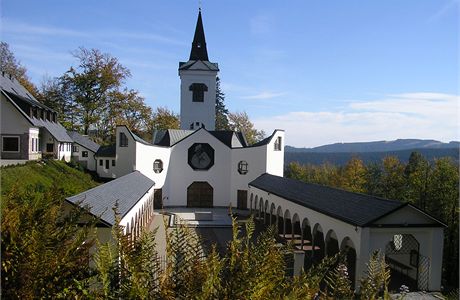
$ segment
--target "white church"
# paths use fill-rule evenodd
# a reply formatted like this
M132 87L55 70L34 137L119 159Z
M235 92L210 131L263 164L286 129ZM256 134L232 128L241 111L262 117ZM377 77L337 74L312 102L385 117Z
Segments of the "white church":
M95 154L95 165L97 173L102 177L114 179L105 184L68 198L69 204L89 206L89 212L100 219L99 230L110 232L110 228L115 222L112 209L118 201L121 224L126 232L135 237L149 224L154 215L169 207L194 209L204 211L222 207L231 207L253 213L261 223L278 225L279 236L285 241L292 241L303 259L305 267L343 249L348 249L350 277L354 283L359 282L372 251L379 249L385 252L387 261L393 271L401 276L417 290L440 290L443 246L443 223L413 205L380 198L297 181L283 177L284 163L284 130L275 129L269 137L253 145L248 145L242 132L215 131L215 99L216 77L219 71L218 64L209 61L200 10L198 17L189 60L178 64L181 83L180 130L154 131L152 143L146 142L134 134L125 126L118 126L116 130L116 144L110 147L100 147Z

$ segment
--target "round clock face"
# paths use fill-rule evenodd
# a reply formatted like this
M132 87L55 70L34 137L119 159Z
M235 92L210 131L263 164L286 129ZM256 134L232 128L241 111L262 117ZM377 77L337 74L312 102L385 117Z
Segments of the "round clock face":
M207 170L213 166L214 162L214 150L209 144L205 143L194 143L188 150L188 162L191 167L195 170Z

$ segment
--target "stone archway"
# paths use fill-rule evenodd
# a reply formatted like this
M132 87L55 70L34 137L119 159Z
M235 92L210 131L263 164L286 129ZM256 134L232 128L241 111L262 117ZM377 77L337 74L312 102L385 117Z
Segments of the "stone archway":
M276 224L276 218L275 211L276 207L274 203L271 203L270 208L270 225Z
M208 182L204 182L196 181L191 184L187 189L187 207L213 207L213 188Z
M297 213L295 213L292 218L292 231L291 237L296 247L300 247L301 243L301 236L302 238L301 232L301 228L300 219Z
M335 232L332 229L327 232L325 240L326 251L326 255L329 256L333 256L339 252L339 245L337 236Z
M287 209L285 210L283 221L283 238L285 238L290 237L290 236L292 233L292 228L291 215L289 210Z
M279 236L283 236L284 234L284 215L281 206L278 206L277 211L276 217L277 223L277 231Z
M349 237L345 237L342 241L340 247L340 251L344 252L345 256L348 274L348 276L351 282L351 287L355 287L356 264L356 250L355 246L353 242Z
M269 204L268 200L265 200L264 211L264 224L268 224L270 220L270 215L268 209L269 211Z
M420 263L423 262L423 257L419 254L420 245L416 238L411 234L394 234L392 240L387 243L385 250L385 258L387 263L390 267L391 273L390 289L394 289L396 290L403 284L409 287L409 290L427 289L428 283L427 275L429 271L429 264L420 268ZM419 269L420 269L424 272L419 275Z
M313 252L313 263L319 263L325 256L325 246L323 229L319 223L314 224L313 233L313 247L314 251Z

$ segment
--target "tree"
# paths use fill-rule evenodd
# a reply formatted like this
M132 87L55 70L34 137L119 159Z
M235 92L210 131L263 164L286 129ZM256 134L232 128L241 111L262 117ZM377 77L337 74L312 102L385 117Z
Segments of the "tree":
M125 125L138 135L142 136L151 134L149 122L152 116L152 109L144 103L144 98L140 96L137 91L125 88L122 90L113 91L108 97L109 101L108 108L103 114L98 126L100 129L98 132L101 138L111 135L113 136L117 125Z
M220 87L220 79L218 76L216 79L216 104L215 111L216 115L215 120L215 126L216 130L230 130L230 127L228 118L228 114L229 112L225 105L224 101L225 99L225 95L222 91Z
M366 169L362 160L356 157L352 157L345 166L342 171L342 188L348 191L360 193L365 193L366 173Z
M412 152L410 156L409 161L405 168L404 173L405 178L407 185L406 200L411 203L418 205L420 208L425 209L426 207L427 187L428 185L429 165L427 160L418 152Z
M83 283L90 275L88 268L89 260L89 250L92 246L90 235L92 226L83 227L77 225L79 220L83 217L83 210L78 208L71 210L65 215L61 214L65 191L56 187L47 190L42 186L37 185L24 191L14 188L2 197L1 239L2 273L1 282L2 296L8 299L72 298L71 293L79 289Z
M151 122L151 128L155 130L177 129L181 128L180 127L179 115L177 114L165 107L157 107L153 114Z
M383 193L383 197L390 199L399 200L404 200L405 190L404 165L400 162L398 158L394 156L388 156L383 159L382 185Z
M253 144L261 140L265 137L265 132L262 130L257 130L254 126L254 124L250 121L249 117L246 112L237 112L228 114L229 120L229 125L231 130L236 131L240 131L244 133L247 141L249 145Z
M40 91L42 102L47 106L54 110L58 113L58 121L66 128L70 130L76 130L77 118L76 113L76 103L73 102L71 95L69 95L69 89L68 85L62 84L59 78L44 78L41 84Z
M90 49L80 48L72 54L79 61L79 65L75 68L71 67L60 79L62 85L69 88L69 101L76 104L75 114L79 117L79 124L83 129L84 134L88 134L90 127L93 126L98 130L97 125L104 124L102 120L103 113L109 109L113 94L118 92L126 79L131 76L130 71L119 63L117 59L96 49Z
M9 48L9 44L2 41L0 44L0 69L10 75L14 76L19 82L23 86L38 100L41 100L40 94L37 88L30 80L27 74L27 69L23 66L21 64L15 57L13 53Z
M446 157L437 159L429 178L429 183L427 205L428 211L445 222L448 227L445 231L445 238L443 260L444 258L444 275L448 285L454 286L458 287L459 273L459 207L459 169L457 164L453 162L451 158Z

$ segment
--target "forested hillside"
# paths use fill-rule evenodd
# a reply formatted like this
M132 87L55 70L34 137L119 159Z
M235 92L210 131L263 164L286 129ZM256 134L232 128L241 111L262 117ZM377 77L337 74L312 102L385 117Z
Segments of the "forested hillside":
M458 287L459 273L459 234L458 230L459 222L459 170L458 163L449 157L435 159L431 162L417 152L413 152L407 163L401 161L395 156L387 156L378 163L370 163L366 164L359 158L353 157L343 166L326 163L318 165L309 164L303 165L295 162L288 165L285 173L287 177L307 182L325 185L342 189L353 192L363 193L411 203L426 211L442 221L448 226L445 230L443 277L443 285Z
M400 150L382 151L360 152L321 152L297 151L299 148L290 148L286 147L285 156L285 166L293 162L297 162L301 164L322 164L327 163L344 166L348 161L354 157L357 157L365 163L378 163L388 156L394 156L406 164L409 160L411 153L415 151L421 153L428 161L432 162L436 159L442 157L449 157L458 163L459 159L459 148L434 148L412 149Z

